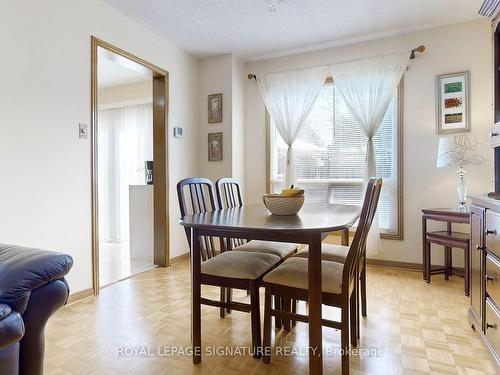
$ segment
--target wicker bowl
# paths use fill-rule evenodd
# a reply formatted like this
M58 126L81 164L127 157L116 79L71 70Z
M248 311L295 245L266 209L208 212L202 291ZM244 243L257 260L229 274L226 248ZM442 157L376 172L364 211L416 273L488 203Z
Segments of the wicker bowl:
M263 196L263 200L264 204L273 215L287 216L288 215L295 215L299 212L303 205L305 197L303 196L287 196L276 194L267 194Z

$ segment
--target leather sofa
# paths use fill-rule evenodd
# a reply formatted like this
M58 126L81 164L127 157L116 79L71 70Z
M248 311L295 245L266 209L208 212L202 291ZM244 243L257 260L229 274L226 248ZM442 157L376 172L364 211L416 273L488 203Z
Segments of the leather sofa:
M44 328L51 315L66 303L69 293L69 287L64 277L72 267L73 261L71 256L56 252L3 244L0 244L0 374L43 375L44 345Z

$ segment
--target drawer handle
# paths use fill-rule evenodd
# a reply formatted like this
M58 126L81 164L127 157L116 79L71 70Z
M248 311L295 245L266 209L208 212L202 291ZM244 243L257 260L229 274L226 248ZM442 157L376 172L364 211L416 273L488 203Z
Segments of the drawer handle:
M486 275L486 280L489 281L493 281L497 280L497 277L496 276L492 276Z
M496 229L487 229L486 231L486 235L496 235L497 233Z
M486 323L486 328L489 329L495 329L495 330L497 329L497 325L495 324Z
M484 250L485 250L485 247L480 245L477 245L476 248L477 251Z
M490 137L492 138L499 135L499 133L494 132L490 132Z

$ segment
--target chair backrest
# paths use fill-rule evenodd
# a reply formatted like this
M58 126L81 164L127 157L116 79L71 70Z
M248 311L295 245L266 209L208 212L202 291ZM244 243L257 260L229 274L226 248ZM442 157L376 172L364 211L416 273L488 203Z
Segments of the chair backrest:
M215 182L218 204L221 209L223 208L240 207L244 204L243 203L240 185L239 181L237 179L227 178L221 178Z
M177 185L177 191L181 215L181 217L188 215L213 211L217 209L215 202L213 189L214 191L213 183L209 179L196 177L181 180ZM204 261L213 257L216 255L216 250L213 237L201 236L201 256ZM191 232L189 228L185 228L188 243L191 250Z
M218 204L220 209L228 208L239 207L243 206L243 202L239 180L232 178L225 177L227 178L221 178L217 180L215 184ZM232 238L231 240L233 248L243 245L246 241L242 239Z
M348 283L356 277L355 269L358 261L365 248L368 234L377 209L383 179L379 178L371 177L367 185L360 217L353 241L352 242L344 264L343 275L343 284L347 287Z

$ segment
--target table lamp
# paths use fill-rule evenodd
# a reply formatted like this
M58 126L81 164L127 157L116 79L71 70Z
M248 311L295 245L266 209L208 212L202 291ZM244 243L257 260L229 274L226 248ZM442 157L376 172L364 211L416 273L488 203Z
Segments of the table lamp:
M482 152L481 142L478 136L470 134L471 135L459 135L448 137L444 137L439 139L437 162L437 167L458 167L458 183L457 188L459 201L458 210L463 211L467 210L465 205L467 194L467 187L465 179L465 171L463 167L467 165L479 165L484 163L485 159Z

